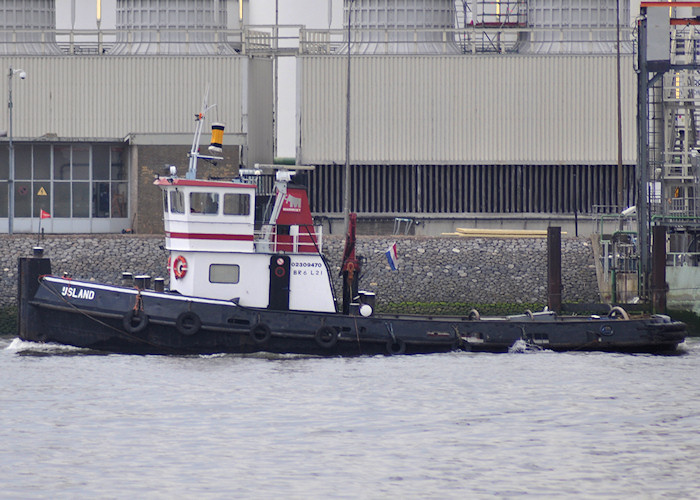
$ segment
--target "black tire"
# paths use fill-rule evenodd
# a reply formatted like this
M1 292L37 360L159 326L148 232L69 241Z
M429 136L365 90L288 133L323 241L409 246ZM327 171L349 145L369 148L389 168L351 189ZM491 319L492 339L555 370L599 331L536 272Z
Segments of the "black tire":
M147 315L142 311L137 311L132 309L124 315L122 323L123 327L126 332L134 334L139 333L146 329L148 325L149 319Z
M262 345L268 342L271 337L271 329L266 324L262 323L257 323L251 327L250 332L250 337L253 342L258 345Z
M322 348L329 349L333 347L337 344L338 338L338 333L335 328L327 326L321 326L315 333L315 340L318 345Z
M389 339L386 344L386 348L389 355L397 355L404 354L406 347L405 342L401 339Z
M176 323L176 327L179 332L183 335L190 336L196 334L200 329L202 324L201 320L197 314L193 312L189 311L185 311L180 314L177 318Z

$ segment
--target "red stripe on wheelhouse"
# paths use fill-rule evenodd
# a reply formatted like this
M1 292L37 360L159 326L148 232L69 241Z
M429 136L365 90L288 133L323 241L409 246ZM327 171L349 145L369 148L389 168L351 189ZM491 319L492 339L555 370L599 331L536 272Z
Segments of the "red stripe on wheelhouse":
M166 237L173 238L184 239L207 240L243 241L254 241L254 235L243 235L221 234L193 233L176 233L172 232L168 233L166 231Z

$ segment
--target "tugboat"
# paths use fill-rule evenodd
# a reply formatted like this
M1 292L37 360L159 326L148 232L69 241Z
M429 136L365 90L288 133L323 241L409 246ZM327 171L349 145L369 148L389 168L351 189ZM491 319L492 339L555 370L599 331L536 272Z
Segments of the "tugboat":
M241 177L230 181L197 179L198 160L213 161L221 157L200 154L199 143L207 107L206 98L196 124L186 177L178 177L173 166L169 176L154 180L162 191L165 237L168 259L169 289L163 288L163 279L151 285L149 276L135 277L133 285L119 286L51 276L51 262L38 247L33 256L19 259L18 307L18 335L23 340L58 343L116 353L171 354L249 353L262 352L334 356L351 355L435 353L453 351L506 352L516 343L559 351L576 350L635 352L672 352L686 337L685 325L661 314L633 320L621 308L614 308L607 317L560 317L549 311L512 316L483 318L474 309L462 317L437 317L375 313L375 294L357 290L361 264L354 251L355 217L351 215L341 271L344 277L343 302L340 312L332 285L330 269L322 254L322 227L314 225L305 188L293 181L303 167L242 169ZM258 193L258 174L271 172L275 175L274 195L268 199ZM214 123L210 151L220 152L223 128ZM256 212L265 215L264 223L256 220Z

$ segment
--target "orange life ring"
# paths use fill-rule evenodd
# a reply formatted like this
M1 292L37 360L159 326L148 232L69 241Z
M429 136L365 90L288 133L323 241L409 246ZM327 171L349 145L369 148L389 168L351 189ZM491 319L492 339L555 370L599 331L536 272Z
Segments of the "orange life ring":
M187 271L187 262L184 256L177 256L173 262L173 271L176 279L182 279L186 275Z

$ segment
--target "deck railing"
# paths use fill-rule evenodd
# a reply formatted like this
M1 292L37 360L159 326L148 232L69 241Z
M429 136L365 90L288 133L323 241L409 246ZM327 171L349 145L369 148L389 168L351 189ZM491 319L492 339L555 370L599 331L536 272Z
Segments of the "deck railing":
M302 25L252 25L238 30L186 29L60 29L52 30L16 28L0 30L0 55L128 55L230 55L251 53L273 55L340 54L347 53L347 29L307 29ZM616 30L611 28L531 28L521 25L506 25L497 27L481 24L474 24L463 28L414 28L353 29L351 33L352 54L422 54L531 53L560 53L577 54L616 53ZM632 53L632 29L624 28L621 35L623 53Z
M322 237L323 229L321 225L310 225L288 226L290 231L286 234L280 234L277 225L264 224L259 231L255 231L255 244L256 250L261 252L286 253L318 253L322 252Z

